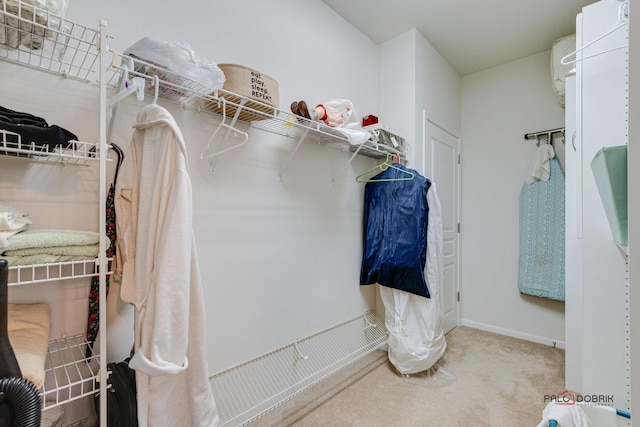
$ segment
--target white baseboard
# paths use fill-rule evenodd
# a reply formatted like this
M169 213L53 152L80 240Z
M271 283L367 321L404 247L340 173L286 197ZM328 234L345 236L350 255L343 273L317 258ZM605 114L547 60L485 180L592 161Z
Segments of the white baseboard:
M465 319L461 319L461 325L502 335L522 339L528 341L563 349L565 349L565 342L556 339L539 336L522 332L486 324Z

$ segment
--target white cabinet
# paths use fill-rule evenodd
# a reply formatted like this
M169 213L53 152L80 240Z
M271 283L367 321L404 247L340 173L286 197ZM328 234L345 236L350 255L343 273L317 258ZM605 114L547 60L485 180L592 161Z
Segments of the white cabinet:
M577 22L577 47L589 45L578 54L576 71L574 96L567 96L567 184L566 309L566 387L581 394L611 396L617 409L630 410L629 335L628 258L624 249L617 246L613 239L591 167L591 161L602 147L628 144L627 117L628 74L627 49L613 49L628 45L628 30L626 25L612 32L610 31L621 23L619 15L621 2L604 0L584 8ZM591 42L610 32L596 42Z
M96 217L81 225L91 224L100 237L99 256L95 260L9 266L9 302L47 302L52 312L51 339L45 365L45 382L40 391L44 410L63 405L79 399L91 399L96 392L97 379L105 377L105 364L87 344L84 332L87 319L86 304L91 277L100 277L100 295L104 296L107 273L105 221L107 147L103 136L93 142L76 141L72 147L61 146L44 148L15 133L3 130L0 134L0 200L3 205L16 206L22 212L28 212L45 221L34 221L34 227L72 229L80 210L92 203ZM0 4L0 66L4 74L0 88L3 107L28 112L12 106L16 104L40 105L38 93L54 90L53 86L64 87L62 103L74 104L74 98L93 97L95 111L86 114L95 116L95 136L105 133L96 125L101 122L98 110L104 89L103 83L98 87L101 53L99 49L106 40L104 23L96 30L16 0ZM105 316L100 316L100 330L106 330ZM104 313L104 297L100 301L100 310ZM73 310L54 306L71 306ZM67 329L77 332L68 335ZM81 314L77 306L85 308Z

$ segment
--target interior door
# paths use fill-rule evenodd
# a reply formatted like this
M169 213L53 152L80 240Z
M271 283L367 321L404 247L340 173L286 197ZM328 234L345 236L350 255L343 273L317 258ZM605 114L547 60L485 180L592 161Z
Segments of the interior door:
M425 176L435 183L442 210L443 235L444 275L442 287L444 323L445 333L459 325L459 303L458 299L459 283L459 234L458 230L459 216L459 138L455 135L433 121L424 114L423 122L424 128L424 157L423 161Z

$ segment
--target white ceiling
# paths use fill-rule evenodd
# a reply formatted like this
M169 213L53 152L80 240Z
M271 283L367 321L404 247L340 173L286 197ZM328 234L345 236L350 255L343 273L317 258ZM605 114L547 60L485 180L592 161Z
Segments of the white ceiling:
M553 41L564 36L575 33L575 18L583 7L597 0L324 0L322 1L377 44L384 42L415 27L460 75L465 75L551 49Z

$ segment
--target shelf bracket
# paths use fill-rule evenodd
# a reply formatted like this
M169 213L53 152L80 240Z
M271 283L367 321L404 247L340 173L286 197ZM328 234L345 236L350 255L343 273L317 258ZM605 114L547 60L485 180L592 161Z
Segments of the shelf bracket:
M373 323L371 323L368 319L366 314L363 315L363 316L365 323L365 325L364 330L372 328L376 328L377 326L377 324Z
M347 162L332 180L332 185L334 185L337 180L343 174L346 169L352 162L359 153L362 148L364 144L360 144L356 150L351 156Z
M294 348L296 356L296 360L307 360L310 358L307 356L302 354L298 346L298 341L297 339L294 343Z
M299 139L296 145L290 154L282 168L278 176L278 180L281 180L290 162L293 158L297 152L302 143L308 134L310 130L311 129L307 127L302 135Z

